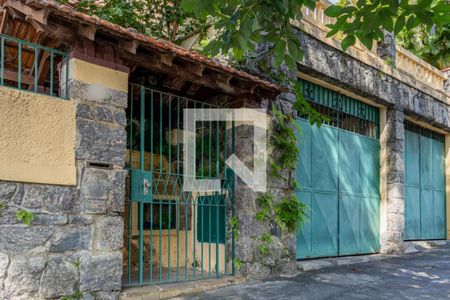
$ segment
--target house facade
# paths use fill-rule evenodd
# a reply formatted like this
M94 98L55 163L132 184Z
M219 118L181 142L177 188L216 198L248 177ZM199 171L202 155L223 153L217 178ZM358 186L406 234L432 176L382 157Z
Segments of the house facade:
M446 240L450 232L448 219L448 154L450 126L450 100L446 75L397 46L389 36L370 51L359 44L342 53L338 41L325 38L328 19L323 15L324 3L319 3L315 11L305 10L302 22L294 25L306 56L297 66L305 99L330 120L319 128L308 124L293 108L294 94L262 78L235 69L163 40L158 40L79 12L68 6L51 1L27 1L1 0L0 107L0 299L117 299L121 292L130 287L237 276L241 274L250 279L297 272L297 261L312 258L378 253L402 253L408 240ZM272 104L284 113L296 116L302 130L297 137L300 154L295 172L284 172L281 179L269 178L268 187L276 199L286 195L291 179L298 180L297 196L308 206L308 218L296 233L285 233L257 218L261 194L253 191L224 162L232 153L250 166L254 166L253 137L267 129L213 117L219 108L253 108L270 110ZM201 189L194 185L190 191L182 190L186 162L193 162L194 172L191 179L213 179L219 182L219 191ZM184 151L187 135L194 141L195 156L188 156ZM201 114L188 130L187 109ZM270 235L269 251L261 251L261 236ZM385 62L396 61L396 68Z

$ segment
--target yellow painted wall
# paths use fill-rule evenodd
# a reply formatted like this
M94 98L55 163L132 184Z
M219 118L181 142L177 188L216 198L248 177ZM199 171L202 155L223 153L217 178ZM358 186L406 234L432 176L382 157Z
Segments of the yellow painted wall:
M71 58L69 62L69 78L83 82L92 85L93 87L100 86L108 88L125 92L128 92L128 73L101 66L75 58ZM63 66L61 74L62 74L62 82L65 83L65 74L66 76L65 66Z
M68 185L76 185L75 149L76 131L76 112L74 104L70 101L0 86L0 180L37 183Z
M386 176L387 170L387 157L386 140L386 136L387 108L380 108L380 164L380 194L381 198L380 207L380 240L381 248L380 252L384 252L386 244L386 239L387 221L388 223L387 214L387 197L386 199L387 180Z
M448 241L450 238L450 135L448 134L446 135L445 136L445 165L446 187L446 218L447 236Z

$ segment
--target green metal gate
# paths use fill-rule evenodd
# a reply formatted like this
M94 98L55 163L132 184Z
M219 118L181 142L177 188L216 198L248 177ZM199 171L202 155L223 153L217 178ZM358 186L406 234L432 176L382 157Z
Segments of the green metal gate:
M405 121L405 240L446 239L446 212L444 159L445 145L445 136L421 127L408 121Z
M300 186L297 192L298 198L309 207L307 221L297 233L297 259L370 253L379 251L379 205L380 201L379 186L380 167L379 158L379 113L378 109L346 96L311 83L302 81L304 96L316 110L329 117L330 121L319 128L311 125L304 118L298 121L302 130L298 136L298 146L300 150L299 162L296 175Z
M129 181L128 204L125 213L126 230L125 237L127 242L124 252L124 286L131 286L213 278L234 274L234 230L230 227L235 214L234 203L234 173L225 165L225 159L234 152L234 123L218 121L196 121L194 132L186 133L194 135L195 143L196 175L191 176L197 179L219 179L221 183L220 191L183 191L183 164L184 109L197 108L201 109L218 108L213 105L147 88L139 85L130 85L128 113L128 142L127 165L130 171Z

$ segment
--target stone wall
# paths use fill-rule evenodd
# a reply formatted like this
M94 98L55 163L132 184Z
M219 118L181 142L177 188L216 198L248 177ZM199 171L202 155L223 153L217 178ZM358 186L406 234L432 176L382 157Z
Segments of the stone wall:
M85 84L81 78L71 78L69 85L70 100L75 103L77 108L76 121L77 129L76 150L77 186L65 186L0 182L0 227L0 299L52 299L64 296L83 295L84 299L116 299L121 288L123 231L123 221L120 215L124 208L124 196L126 172L123 168L126 143L126 121L125 108L127 104L127 93L99 85ZM30 226L18 221L16 213L21 210L29 210L35 215Z
M385 74L378 70L300 31L296 33L301 41L304 54L304 59L299 64L300 73L304 73L327 82L335 86L340 87L387 107L395 105L404 110L407 115L411 115L429 124L444 130L450 131L450 106L425 93L413 86L404 83L392 77Z
M386 118L381 139L382 148L384 152L382 160L381 187L382 200L381 207L381 253L400 253L404 251L403 234L404 222L404 117L407 115L441 129L450 131L450 107L445 103L414 87L398 80L304 33L299 31L298 36L301 41L305 55L303 61L299 63L299 72L335 87L371 101L384 107L382 116ZM236 255L243 263L242 273L250 279L259 279L280 274L291 274L296 272L295 234L281 234L274 224L262 223L256 219L256 214L259 209L257 198L261 195L253 192L238 179L236 187L236 210L240 226L240 236L236 243ZM292 107L295 97L292 93L281 94L277 99L270 100L265 99L245 107L268 108L273 104L285 114L296 114ZM253 157L252 149L248 145L248 138L251 136L247 128L238 128L236 132L236 151L239 158L244 161L251 161ZM295 174L283 174L284 180L269 180L269 190L275 197L275 201L281 199L286 192L288 179ZM385 42L379 49L379 54L388 60L389 65L395 64L395 46L391 36L387 33ZM268 255L260 255L258 237L267 232L270 233L274 242ZM246 64L246 69L262 77L267 77L267 74L261 73L254 61L250 60ZM259 45L257 52L264 55L267 45ZM277 157L277 153L272 152L270 161ZM281 67L280 72L286 72Z
M235 189L235 203L236 213L239 223L239 237L236 241L236 256L242 263L241 273L249 279L259 280L271 276L282 274L291 275L296 272L295 237L293 233L282 232L275 222L257 220L256 215L261 210L258 199L263 193L256 193L237 177ZM281 173L281 178L273 178L270 164L281 154L270 145L270 137L274 128L272 126L267 133L268 139L268 149L269 155L267 167L267 192L273 195L273 201L275 205L289 194L289 183L294 176L294 173L286 170ZM255 158L252 141L254 132L253 126L243 125L235 127L235 152L239 159L246 163L248 167L252 168ZM244 101L243 107L250 108L267 109L269 116L272 104L280 111L286 114L295 114L292 108L295 98L293 94L286 93L271 101L264 99L258 102L252 101ZM260 238L265 234L269 234L271 238L271 243L264 243ZM261 252L262 243L268 247L268 253Z

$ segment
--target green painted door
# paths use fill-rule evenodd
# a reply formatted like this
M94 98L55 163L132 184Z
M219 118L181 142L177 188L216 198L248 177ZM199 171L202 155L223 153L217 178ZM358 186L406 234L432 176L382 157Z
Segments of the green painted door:
M308 206L308 221L302 225L297 235L297 258L306 258L371 253L377 252L379 248L379 141L373 139L326 125L319 127L309 125L307 121L299 120L302 130L298 137L300 153L297 175L300 187L297 193L298 198Z
M445 189L444 152L445 148L444 139L442 135L420 127L409 122L405 122L405 229L405 240L446 239L445 196Z
M300 152L296 175L299 186L297 197L308 206L308 219L297 232L297 259L372 253L379 252L380 201L379 182L380 175L379 115L378 109L349 97L302 80L304 96L317 111L329 117L329 122L320 127L312 126L304 119L298 120L301 129L298 133L297 139Z

